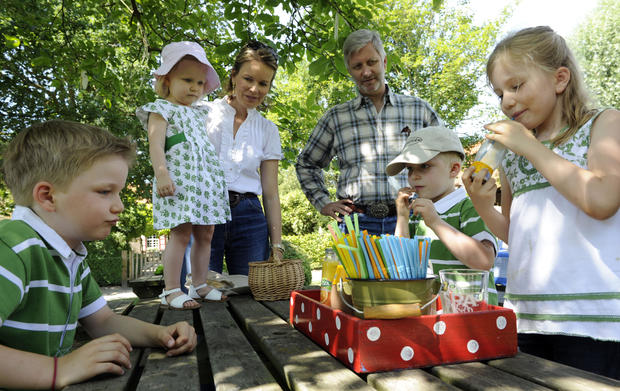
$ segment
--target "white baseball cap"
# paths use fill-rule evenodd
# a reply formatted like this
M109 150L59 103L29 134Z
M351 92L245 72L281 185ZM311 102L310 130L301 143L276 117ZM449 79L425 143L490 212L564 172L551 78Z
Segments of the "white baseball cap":
M430 160L442 152L455 152L460 154L463 159L465 158L465 153L459 138L456 132L441 126L433 126L423 128L411 133L406 142L400 154L387 165L386 172L389 177L397 174L403 170L407 164L421 164Z
M200 45L195 42L187 41L182 41L180 42L173 42L165 46L161 53L161 64L159 68L153 72L153 73L156 78L167 75L170 71L181 59L187 55L191 55L199 61L207 66L206 77L206 84L204 89L204 93L207 94L217 89L220 85L219 77L207 58L204 50Z

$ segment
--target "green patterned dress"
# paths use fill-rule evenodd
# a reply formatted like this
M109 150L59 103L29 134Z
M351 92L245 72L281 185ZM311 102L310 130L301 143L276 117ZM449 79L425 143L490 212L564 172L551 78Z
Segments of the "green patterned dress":
M161 98L137 109L136 114L146 130L149 113L159 113L167 122L165 155L168 169L176 188L174 196L162 197L157 194L156 178L153 183L153 217L155 229L169 229L184 223L191 223L195 225L209 225L225 223L230 217L227 188L219 159L207 136L206 129L207 110L174 104Z

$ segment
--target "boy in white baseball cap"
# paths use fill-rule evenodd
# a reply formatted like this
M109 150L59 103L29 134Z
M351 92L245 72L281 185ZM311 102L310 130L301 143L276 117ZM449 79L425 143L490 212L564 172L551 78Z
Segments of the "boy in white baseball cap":
M488 270L493 267L497 246L496 239L475 210L464 189L456 187L457 178L461 170L465 153L456 132L444 127L435 126L423 128L414 132L409 136L401 153L386 166L386 173L391 176L396 175L404 169L408 169L408 181L411 186L400 189L396 199L397 219L395 235L404 237L423 236L431 237L430 261L435 275L442 269L466 268ZM491 270L489 276L488 304L497 305L497 294Z

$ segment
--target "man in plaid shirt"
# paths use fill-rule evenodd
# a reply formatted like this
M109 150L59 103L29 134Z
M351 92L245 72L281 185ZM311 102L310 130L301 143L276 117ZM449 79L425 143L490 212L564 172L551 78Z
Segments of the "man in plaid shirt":
M400 153L410 132L414 137L416 129L443 124L441 120L427 102L415 97L396 94L389 89L384 78L387 60L381 39L376 31L359 30L350 34L344 42L343 49L345 64L359 91L358 96L350 101L332 107L318 122L296 163L296 171L301 187L308 199L323 215L331 217L341 223L341 231L346 232L341 216L359 212L360 230L368 230L368 234L394 233L396 220L395 199L400 188L408 186L406 171L396 176L388 177L385 172L386 165ZM332 202L324 182L323 169L329 165L335 155L341 172L337 184L337 201Z

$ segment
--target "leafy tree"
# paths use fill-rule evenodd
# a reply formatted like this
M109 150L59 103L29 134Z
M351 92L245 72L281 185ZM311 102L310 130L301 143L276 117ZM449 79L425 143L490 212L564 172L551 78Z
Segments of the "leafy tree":
M620 49L620 2L613 0L600 0L598 6L579 27L570 41L571 45L574 49L585 74L585 81L589 88L598 99L600 106L620 107Z
M22 128L36 122L54 118L64 118L106 127L116 134L130 136L137 144L139 152L137 161L130 173L123 197L126 207L118 231L126 240L144 232L150 224L150 205L136 201L151 198L152 169L149 161L146 135L134 115L136 107L156 98L152 88L151 71L157 67L159 51L167 42L182 40L192 40L201 43L223 82L228 75L233 54L245 40L253 38L271 43L279 53L281 66L272 96L270 116L280 127L287 164L294 161L310 132L327 107L350 98L356 93L344 66L341 51L343 40L351 31L361 28L376 28L386 40L390 63L389 82L398 91L409 91L429 101L450 124L454 125L475 102L476 88L469 80L478 78L480 57L497 32L497 22L475 27L468 16L453 10L444 9L441 1L405 0L295 0L291 1L275 0L131 0L3 0L0 4L0 89L4 92L0 104L0 144L6 143ZM13 205L4 188L0 186L1 206L4 214Z

